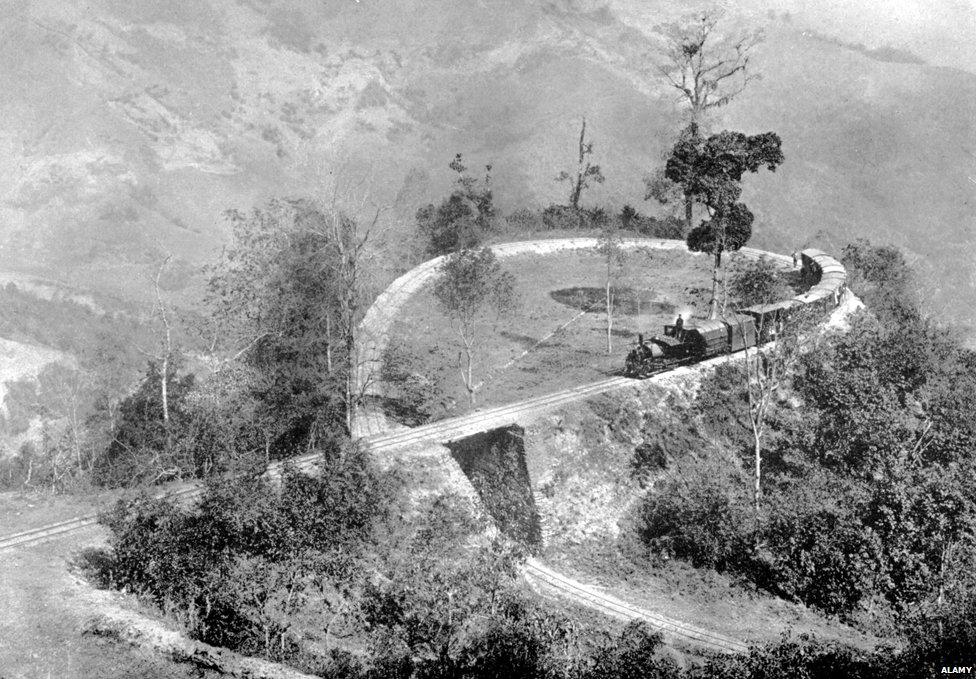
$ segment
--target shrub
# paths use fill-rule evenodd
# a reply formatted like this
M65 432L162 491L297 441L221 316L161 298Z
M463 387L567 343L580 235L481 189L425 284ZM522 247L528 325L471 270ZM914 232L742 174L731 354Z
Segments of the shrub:
M777 301L787 299L793 294L783 279L776 264L766 255L757 260L747 260L739 265L734 272L729 283L729 290L734 305L742 308L760 304L767 304Z
M821 641L808 635L802 635L797 638L784 637L781 641L761 646L752 647L747 655L720 656L690 670L684 675L685 679L776 679L790 677L801 677L805 679L833 679L838 676L847 679L870 679L890 675L880 672L887 664L876 656L870 656L860 651L836 642Z
M745 492L746 484L740 480L731 478L718 467L687 475L691 482L682 473L648 493L640 509L639 534L648 546L668 555L689 561L696 567L727 571L748 572L752 521L749 512L749 499Z
M468 199L463 193L454 192L437 207L431 204L420 208L416 214L418 228L427 245L427 253L432 256L450 253L461 249L477 247L484 239L486 233Z
M361 570L354 567L389 499L384 480L371 470L364 453L354 450L323 450L322 472L312 477L286 469L279 489L255 476L211 481L197 509L181 508L172 502L143 496L119 502L100 519L110 530L111 560L101 564L103 578L119 587L145 594L165 610L175 613L196 639L277 660L297 657L299 650L294 618L300 611L334 611L342 605L342 592L353 586Z
M163 374L160 361L149 361L145 376L136 391L123 400L119 406L112 438L108 446L95 458L92 472L94 481L101 485L112 487L126 486L142 480L158 481L160 476L167 474L177 476L184 470L170 455L174 440L189 422L186 399L194 385L194 374L179 375L179 359L175 356L170 359L171 366L166 375L168 421L164 416L162 389Z
M477 247L482 243L486 236L496 229L496 217L490 179L491 165L486 166L485 178L481 183L469 176L461 154L457 154L449 167L458 174L454 191L437 208L432 203L420 208L415 215L419 231L426 241L428 254L435 256Z
M393 390L386 402L386 406L398 420L410 426L416 426L428 422L432 417L438 397L438 393L434 382L427 376L417 371L422 369L421 358L398 342L392 342L384 350L380 377L387 387Z
M584 674L584 679L671 679L680 675L678 667L670 657L662 655L663 638L660 633L654 632L644 621L632 621L626 625L617 637L611 639L594 652L592 668Z
M551 230L579 230L584 228L585 224L583 212L568 206L552 204L545 209L542 214L542 220L546 229Z
M770 556L770 575L774 588L789 597L798 599L831 615L850 613L872 590L879 566L880 544L876 536L858 520L857 516L836 506L810 507L792 511L781 502L769 512L770 517L763 530L763 540Z
M683 223L671 214L663 219L642 215L630 205L625 205L617 216L622 229L643 235L656 238L679 239L683 238Z
M533 233L542 230L544 226L547 228L542 215L539 211L526 208L519 208L505 217L506 226L508 231L515 234L526 233Z
M748 395L745 389L746 377L742 364L729 362L719 365L702 379L698 392L692 405L692 412L701 418L706 431L732 442L734 448L745 447L750 441L750 426L748 418Z

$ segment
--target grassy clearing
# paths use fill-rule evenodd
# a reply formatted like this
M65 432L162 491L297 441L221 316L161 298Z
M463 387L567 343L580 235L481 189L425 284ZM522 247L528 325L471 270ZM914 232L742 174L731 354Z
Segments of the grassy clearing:
M499 405L602 379L620 373L626 354L636 342L638 333L655 334L679 312L705 314L710 293L711 257L679 251L644 249L627 251L626 260L614 276L614 317L611 354L607 352L605 302L606 264L596 251L580 250L541 255L518 255L501 260L505 269L514 275L521 303L516 312L484 327L475 373L483 383L477 394L476 408ZM406 357L410 372L422 376L435 402L428 410L433 419L460 414L471 409L457 369L461 345L446 316L439 310L429 285L413 297L405 306L389 334L400 356ZM387 414L409 425L417 424L391 399L386 404ZM727 258L729 277L748 260L735 254ZM796 272L784 272L784 281L797 292L803 287Z
M509 257L502 260L503 266L515 275L522 304L516 313L488 328L482 339L477 374L485 381L478 393L477 407L503 404L598 380L618 373L638 332L654 333L666 322L672 322L677 311L698 311L706 307L710 277L709 258L676 251L638 250L627 252L627 259L617 280L612 354L607 352L604 301L605 263L596 252L582 251ZM414 371L428 377L443 400L433 414L435 418L467 410L467 396L456 369L460 346L447 318L438 310L430 288L425 288L406 304L390 335L411 357Z

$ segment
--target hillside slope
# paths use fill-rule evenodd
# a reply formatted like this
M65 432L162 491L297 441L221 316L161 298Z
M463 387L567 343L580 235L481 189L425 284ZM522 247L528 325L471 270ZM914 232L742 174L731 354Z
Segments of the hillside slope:
M460 3L443 0L333 0L314 4L293 0L202 0L192 3L104 0L81 3L16 0L9 5L0 52L0 202L0 271L49 277L76 288L137 299L149 294L148 274L168 255L174 255L164 285L174 294L194 294L200 264L214 257L226 235L223 210L248 207L275 194L328 194L335 177L380 203L397 205L393 215L407 229L417 206L444 193L453 178L446 165L455 152L464 152L473 168L492 162L497 199L504 209L563 200L564 189L552 177L572 163L579 116L585 113L608 181L585 197L590 203L643 205L642 174L658 164L681 120L674 97L653 74L653 26L678 14L679 3L615 0L608 5L564 0L537 4L506 0ZM747 131L775 130L783 136L787 161L777 174L750 178L746 196L758 217L756 246L782 249L813 242L835 248L857 235L905 246L925 272L941 276L929 286L936 308L952 307L968 323L976 319L976 228L976 76L963 48L954 42L945 51L960 67L933 65L907 50L920 47L895 30L886 44L883 21L869 46L855 44L842 24L800 12L785 0L770 12L758 0L741 20L766 25L768 37L755 59L764 76L715 122ZM958 9L963 25L973 17Z

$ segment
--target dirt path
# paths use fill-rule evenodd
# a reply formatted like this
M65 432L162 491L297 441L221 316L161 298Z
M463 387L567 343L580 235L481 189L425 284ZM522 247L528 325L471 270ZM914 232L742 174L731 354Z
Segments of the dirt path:
M145 677L164 679L189 679L202 676L188 665L176 664L158 654L83 633L94 611L106 601L125 602L125 595L95 591L70 573L67 561L74 552L104 539L98 528L92 528L60 540L28 549L0 553L0 598L4 611L0 618L0 676L4 679L115 679Z

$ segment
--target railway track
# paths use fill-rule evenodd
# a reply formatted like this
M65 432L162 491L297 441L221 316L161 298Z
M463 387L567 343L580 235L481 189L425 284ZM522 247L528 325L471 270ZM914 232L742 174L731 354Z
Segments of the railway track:
M746 653L749 649L748 645L736 639L678 621L656 613L635 607L614 597L596 591L592 588L570 579L530 557L524 564L523 571L530 583L538 588L553 590L563 596L569 596L609 616L627 621L640 620L668 634L698 646L725 653Z
M635 384L635 380L623 377L614 377L577 387L571 388L516 403L489 409L407 430L364 438L363 442L371 451L378 453L423 444L441 444L495 427L510 424L522 417ZM533 558L523 565L523 573L530 583L547 589L561 596L567 596L588 607L620 619L641 620L668 634L693 644L722 652L742 652L748 649L742 642L682 623L653 612L633 607L614 597L602 594L546 567ZM0 537L0 552L42 543L98 527L98 518L95 513L11 535ZM279 478L287 463L304 471L313 468L319 459L317 455L306 455L284 462L271 463L265 473L271 479ZM156 496L191 502L202 494L203 486L195 485Z
M635 384L633 379L622 377L611 378L498 407L483 410L419 427L389 433L380 422L379 431L369 431L368 424L360 439L370 450L377 453L424 444L442 444L480 432L514 423L519 418ZM569 578L530 558L523 566L523 573L531 585L544 588L594 610L625 620L641 620L670 635L691 644L720 652L741 653L749 648L739 640L686 624L651 611L640 609ZM361 343L358 380L361 385L370 372L376 374L388 336L389 326L402 305L436 274L440 258L425 263L397 279L377 299L368 311L361 326ZM89 514L53 524L0 537L0 553L41 543L98 528L97 514ZM584 238L559 241L532 241L502 244L494 247L500 256L589 248L595 247L595 239ZM156 496L191 502L202 493L202 485L196 484ZM675 250L683 245L657 239L631 239L624 246ZM287 464L303 470L313 469L318 459L317 455L306 455L290 460ZM280 478L286 463L276 462L269 465L265 473L271 479ZM681 366L669 365L656 374L671 372ZM762 252L742 250L749 257L762 256ZM777 259L784 261L789 259L778 254Z
M517 403L496 407L398 432L365 437L361 440L368 449L377 453L425 443L446 443L487 429L514 423L519 417L634 384L630 378L615 377L586 385L563 390ZM88 514L60 522L0 537L0 552L50 540L95 526L98 519L97 514ZM304 470L312 469L318 460L318 455L310 454L270 464L265 473L272 480L279 479L286 464ZM202 493L202 486L195 485L166 493L159 493L156 497L177 500L193 500Z

